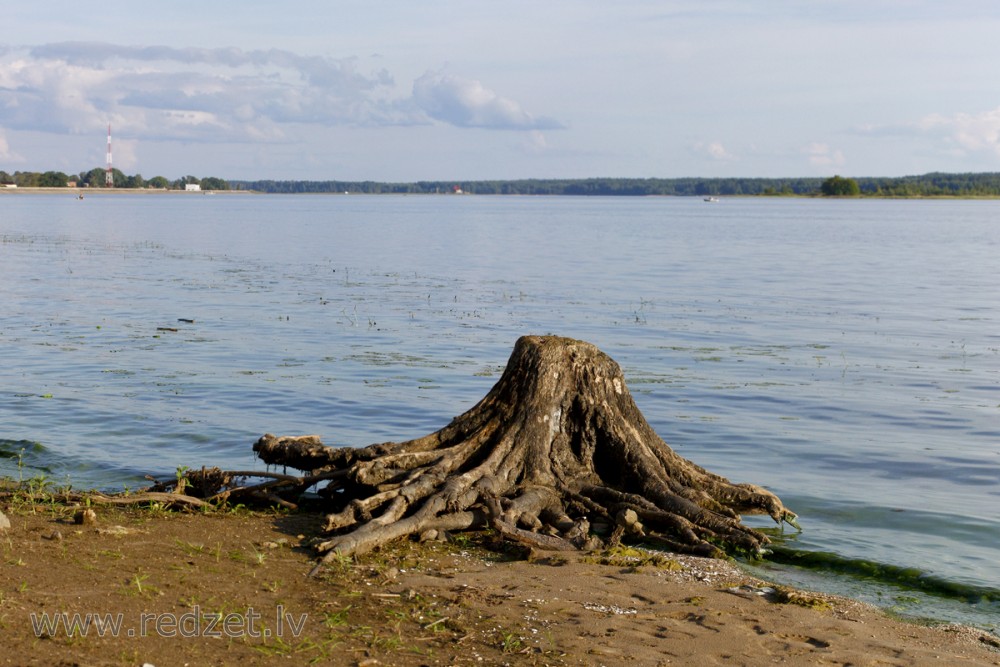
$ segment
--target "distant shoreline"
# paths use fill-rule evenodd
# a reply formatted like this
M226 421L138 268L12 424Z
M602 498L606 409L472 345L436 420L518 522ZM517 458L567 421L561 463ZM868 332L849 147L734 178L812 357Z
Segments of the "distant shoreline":
M18 190L61 192L64 186L71 191L93 192L188 193L187 186L199 185L201 193L318 194L407 194L537 196L590 196L613 197L680 196L710 198L761 197L811 197L912 199L1000 199L1000 172L968 173L933 172L921 175L896 177L788 177L780 178L732 177L634 178L630 177L548 178L527 178L508 180L464 180L399 182L330 180L258 180L185 177L171 182L160 176L147 180L139 176L116 175L114 188L102 188L106 181L104 171L97 169L80 175L80 179L57 172L16 172L13 176L0 170L0 180L5 184L20 184ZM0 186L0 193L10 190Z
M143 194L194 195L192 196L211 194L264 194L256 191L240 190L207 190L193 191L147 188L83 188L61 187L22 187L12 188L0 187L0 195L7 194L65 194L78 197L81 195L90 196L137 194Z
M198 196L203 195L246 195L289 196L301 195L316 196L371 196L375 197L396 196L485 197L566 197L630 199L639 198L670 198L701 199L702 195L626 194L613 195L603 194L579 194L575 193L551 194L546 193L536 194L515 193L505 194L492 193L455 195L451 193L403 192L341 192L333 191L311 192L269 192L257 190L209 190L191 191L171 189L133 188L80 188L58 187L26 187L8 188L0 187L0 196L7 194L13 195L22 194L68 195L79 198L82 194L84 199L95 196L152 195ZM954 201L1000 200L1000 195L888 195L866 194L854 196L827 196L816 194L788 194L780 195L758 194L721 195L718 200L737 199L773 199L868 200L937 200Z
M93 189L53 188L0 188L0 195L66 195L83 198L128 195L170 195L181 196L216 195L251 195L275 197L303 196L316 197L449 197L457 196L443 193L407 192L266 192L259 190L201 190L197 191L136 188L97 188ZM727 195L718 199L816 199L836 201L849 200L900 200L961 201L1000 201L1000 195L865 195L834 197L818 195ZM662 195L652 194L628 195L535 194L501 194L490 193L474 195L466 194L460 196L513 198L522 197L571 197L617 199L659 198L664 199L701 199L701 195Z

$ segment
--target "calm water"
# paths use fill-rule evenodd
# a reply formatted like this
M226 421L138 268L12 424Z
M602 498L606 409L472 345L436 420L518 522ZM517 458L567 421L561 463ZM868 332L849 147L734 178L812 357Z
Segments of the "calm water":
M178 465L254 466L250 446L262 433L320 433L326 443L359 445L415 437L439 428L476 402L495 383L518 335L553 332L594 342L621 364L639 407L659 433L685 457L733 479L768 486L802 517L803 533L784 535L782 560L817 561L812 568L767 564L768 577L862 597L908 614L972 623L997 630L1000 613L1000 222L1000 203L729 199L713 205L694 199L288 196L54 196L0 195L0 473L16 478L44 474L55 483L105 487L139 486L145 474L171 476Z

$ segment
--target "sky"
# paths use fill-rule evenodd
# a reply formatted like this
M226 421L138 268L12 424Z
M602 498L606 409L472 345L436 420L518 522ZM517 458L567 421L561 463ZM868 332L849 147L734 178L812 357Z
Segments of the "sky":
M141 2L48 0L44 3L7 2L0 14L0 170L79 172L105 166L107 127L112 127L114 166L129 174L180 178L416 181L607 177L697 177L896 176L927 173L1000 171L1000 6L998 0L740 0L565 0L482 2L443 0L275 0Z

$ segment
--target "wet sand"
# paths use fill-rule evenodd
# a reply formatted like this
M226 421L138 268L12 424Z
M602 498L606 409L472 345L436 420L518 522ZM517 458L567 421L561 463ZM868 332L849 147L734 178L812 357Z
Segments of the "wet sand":
M305 576L315 561L309 542L320 526L319 515L243 511L200 513L98 508L95 525L73 523L74 507L21 501L0 503L12 524L0 538L0 619L5 647L1 665L266 665L270 664L403 665L1000 665L997 638L972 628L920 626L901 622L855 601L771 587L725 562L677 556L652 560L629 551L600 556L536 553L517 561L512 554L484 548L484 537L457 536L449 543L400 543L360 558L335 561L313 580ZM70 637L64 622L39 631L43 619L74 619L73 614L108 616L120 624L100 637L93 617L85 633L79 625Z

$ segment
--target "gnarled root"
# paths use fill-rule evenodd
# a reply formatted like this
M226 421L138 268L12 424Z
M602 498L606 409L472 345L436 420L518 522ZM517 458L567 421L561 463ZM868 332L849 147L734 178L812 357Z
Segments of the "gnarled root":
M295 479L300 485L326 474L332 479L323 492L333 506L325 527L330 536L318 549L329 554L359 554L406 535L417 536L443 525L456 529L490 525L504 536L539 549L590 548L598 542L590 533L603 531L609 541L632 537L657 541L679 551L718 556L726 548L758 553L767 541L766 535L740 524L740 514L767 514L779 522L796 518L774 494L755 486L734 484L678 456L653 431L634 404L617 364L591 344L566 338L527 336L518 340L502 378L479 403L439 431L412 441L372 445L361 449L324 447L317 437L279 438L266 434L253 448L265 462L307 470L311 475Z

